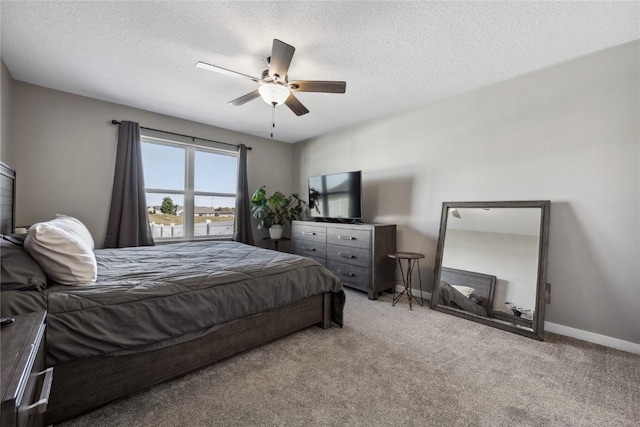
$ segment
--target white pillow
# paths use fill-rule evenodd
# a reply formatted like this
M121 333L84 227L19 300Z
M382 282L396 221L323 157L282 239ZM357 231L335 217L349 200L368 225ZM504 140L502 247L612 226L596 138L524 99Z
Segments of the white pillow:
M76 218L69 216L60 214L56 214L55 218L49 222L53 223L57 226L68 232L77 234L80 238L84 240L91 249L95 249L95 244L91 234L84 224Z
M77 286L86 286L96 281L97 275L97 262L92 248L78 234L70 232L56 225L56 220L36 224L30 227L24 243L24 248L38 263L42 268L47 276L54 281L61 284Z
M472 293L473 293L475 289L470 287L457 285L452 285L453 289L454 288L461 293L467 298L469 298Z

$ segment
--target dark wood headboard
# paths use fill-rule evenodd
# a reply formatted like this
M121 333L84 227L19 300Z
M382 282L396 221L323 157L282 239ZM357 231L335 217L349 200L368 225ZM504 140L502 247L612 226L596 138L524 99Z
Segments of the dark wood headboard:
M11 168L3 162L0 162L0 233L5 234L10 234L14 232L15 226L15 180L16 174L15 170Z
M496 276L480 273L444 267L442 267L440 280L448 283L452 285L468 286L474 289L474 293L485 298L484 302L481 304L485 309L489 317L493 317L493 305L496 280Z

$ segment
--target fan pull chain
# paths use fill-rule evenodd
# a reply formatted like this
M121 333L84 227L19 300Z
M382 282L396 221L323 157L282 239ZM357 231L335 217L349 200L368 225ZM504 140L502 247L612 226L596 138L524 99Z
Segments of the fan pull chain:
M276 105L277 104L273 103L272 116L272 126L271 137L272 139L274 135L275 121L275 111Z

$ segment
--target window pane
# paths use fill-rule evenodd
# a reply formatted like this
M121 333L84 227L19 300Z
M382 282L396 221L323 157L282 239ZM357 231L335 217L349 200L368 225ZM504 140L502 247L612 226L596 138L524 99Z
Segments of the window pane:
M194 181L194 191L225 193L236 193L237 166L237 156L225 155L203 151L195 151Z
M184 199L183 195L150 193L146 193L148 214L153 238L175 238L184 236L183 219L183 215Z
M235 212L235 197L223 197L195 196L194 217L194 236L205 236L228 237L233 235Z
M168 190L185 190L185 185L184 181L185 173L185 156L186 150L182 148L143 141L142 146L142 153L145 183L145 187L150 188Z

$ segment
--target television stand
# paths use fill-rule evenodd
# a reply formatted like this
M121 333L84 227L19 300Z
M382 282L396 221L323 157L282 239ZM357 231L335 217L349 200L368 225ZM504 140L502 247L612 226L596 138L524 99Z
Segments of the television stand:
M312 219L313 222L329 223L346 224L364 224L363 220L358 219L354 219L334 218L323 218L317 217Z
M326 221L311 222L294 220L292 224L292 237L295 254L311 257L337 275L345 286L367 292L369 299L376 300L380 292L387 290L392 290L395 285L395 268L394 261L387 255L396 251L396 225L390 224L368 224L344 223L338 219L338 223L330 223Z

